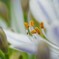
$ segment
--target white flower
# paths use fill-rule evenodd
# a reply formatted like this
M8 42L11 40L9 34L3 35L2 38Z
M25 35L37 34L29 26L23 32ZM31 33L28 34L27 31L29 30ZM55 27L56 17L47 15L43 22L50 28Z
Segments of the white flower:
M57 58L57 59L59 58L58 55L59 54L58 50L59 51L59 47L58 47L53 44L52 44L37 34L33 34L33 36L23 35L23 34L18 34L18 33L12 32L10 30L5 30L5 29L3 29L7 37L7 40L11 44L10 46L12 48L20 51L23 51L31 54L37 54L38 51L39 55L43 56L43 54L45 54L45 56L47 56L46 53L48 53L49 52L50 53L50 56L52 59ZM47 43L48 47L50 47L48 49L50 49L50 50L46 50L47 49L47 46L44 45L41 45L41 42L43 42L42 44L44 44ZM36 49L38 48L38 44L40 44L39 46L39 50ZM41 48L41 46L44 46L44 48L43 49ZM42 51L47 51L43 53ZM42 55L41 52L42 52ZM46 42L44 43L44 42ZM41 49L42 49L42 50ZM39 52L40 52L40 53ZM49 55L49 54L48 55Z
M42 32L45 37L44 39L42 36L41 38L40 34L39 36L40 32L38 28L36 28L38 31L37 32L33 29L35 29L33 25L32 23L32 26L31 26L26 29L28 33L27 34L29 35L19 34L14 32L8 31L10 30L5 30L4 28L4 30L6 34L8 42L11 43L11 47L16 49L19 50L25 51L29 53L36 53L37 51L37 45L42 41L47 42L45 43L49 44L51 50L53 50L55 52L54 50L57 50L57 54L59 50L58 44L59 46L58 42L59 42L58 40L59 36L58 38L59 34L58 31L59 33L59 25L58 27L59 23L58 25L59 20L58 22L58 17L53 9L50 2L52 1L44 0L30 0L30 9L33 16L34 16L37 21L42 22L43 22L46 29L46 34L43 29ZM13 29L16 29L14 30L22 33L25 33L24 23L23 19L24 21L23 16L22 9L20 3L19 4L20 1L19 0L15 1L17 0L12 0L11 6L12 5L11 11L12 15L11 13L12 18L11 16L12 21L11 25ZM45 40L45 39L46 38L49 40ZM56 31L57 29L57 33ZM32 31L33 30L35 31Z
M22 10L20 2L20 0L15 1L17 0L12 0L11 3L11 19L12 21L11 22L12 28L17 29L15 30L21 33L25 33L24 20Z
M31 39L26 35L15 33L8 30L6 30L4 29L5 32L7 37L8 42L12 45L10 46L17 49L17 50L21 50L29 53L35 53L36 51L36 47L33 39L33 42L31 41L32 39Z
M51 25L50 26L48 29L46 34L49 40L55 44L59 47L59 22L55 22Z
M46 34L44 31L44 34L49 41L58 46L59 46L59 42L58 44L59 40L59 17L58 19L59 15L59 10L58 12L59 8L58 0L30 0L30 5L29 3L30 7L30 10L32 14L37 21L45 23L44 24L45 29L46 27Z

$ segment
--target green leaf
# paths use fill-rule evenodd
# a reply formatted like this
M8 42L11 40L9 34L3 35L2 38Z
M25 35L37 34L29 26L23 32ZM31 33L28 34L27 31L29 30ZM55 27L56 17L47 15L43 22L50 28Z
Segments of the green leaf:
M6 59L5 55L0 49L0 59Z

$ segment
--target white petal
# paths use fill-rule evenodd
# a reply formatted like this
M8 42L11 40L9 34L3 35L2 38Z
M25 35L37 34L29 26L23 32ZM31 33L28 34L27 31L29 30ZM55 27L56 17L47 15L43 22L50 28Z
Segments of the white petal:
M7 38L11 38L17 41L22 41L27 43L31 43L31 41L27 36L27 35L20 34L16 33L6 30L3 31L6 33Z
M3 31L6 33L6 34L8 42L12 45L10 46L13 46L15 49L24 51L30 53L36 53L36 48L37 46L33 43L35 42L31 42L31 40L27 35L19 34L6 30Z
M53 2L55 9L58 19L59 21L59 0L53 0Z
M57 19L56 16L55 12L53 8L55 8L51 5L53 5L52 2L53 1L45 0L38 0L38 2L40 2L44 10L43 11L45 10L47 14L46 13L47 17L48 17L50 18L46 20L50 21L48 20L52 21L53 19L53 21Z
M25 33L24 21L23 16L22 10L21 7L20 0L15 1L17 0L11 0L11 14L12 16L11 17L12 21L11 22L12 28L19 32L24 33Z
M36 0L30 0L30 8L31 12L36 20L40 22L44 22L44 26L47 27L48 27L48 24L47 19L45 14L44 16L44 12L43 14L42 10L38 4Z
M59 26L59 23L57 22L55 22L55 23L51 25L48 29L47 34L48 39L52 42L58 46L59 46L59 34L58 36L59 32L59 28L58 30Z
M14 46L12 47L18 50L20 50L30 53L36 53L37 49L37 45L39 43L42 41L43 41L50 45L51 47L56 49L59 50L59 48L49 42L38 35L35 35L37 41L35 42L33 41L31 42L29 37L28 36L15 33L12 32L7 30L4 30L6 34L8 42L12 44L10 45ZM36 42L37 44L35 44ZM9 35L11 36L8 36ZM33 38L33 40L34 40L34 39Z
M40 9L36 0L30 0L30 9L33 15L36 19L37 20L40 22L43 21L43 22L46 21L46 18L41 9Z
M44 22L44 26L47 27L49 27L50 24L56 20L57 22L57 15L56 15L52 5L52 2L47 0L30 0L30 9L32 13L32 14L36 20L40 22ZM48 26L48 24L49 24L49 25Z
M30 44L26 42L25 43L20 41L21 40L17 41L13 40L15 39L8 38L8 40L15 49L23 51L30 53L35 53L36 51L36 46L31 43L32 44ZM25 38L24 36L23 38Z

